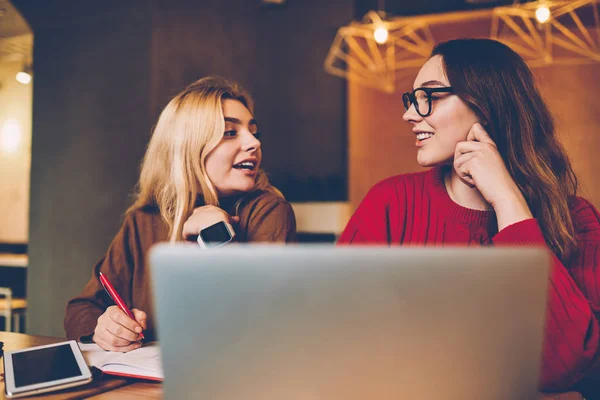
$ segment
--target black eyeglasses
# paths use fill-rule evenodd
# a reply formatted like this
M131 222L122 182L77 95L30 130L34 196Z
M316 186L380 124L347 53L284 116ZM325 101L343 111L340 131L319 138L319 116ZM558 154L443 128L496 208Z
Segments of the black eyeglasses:
M421 87L416 89L411 93L407 92L403 93L402 98L405 110L406 112L414 104L415 109L420 116L425 117L429 116L432 111L432 93L453 93L453 87L429 88Z

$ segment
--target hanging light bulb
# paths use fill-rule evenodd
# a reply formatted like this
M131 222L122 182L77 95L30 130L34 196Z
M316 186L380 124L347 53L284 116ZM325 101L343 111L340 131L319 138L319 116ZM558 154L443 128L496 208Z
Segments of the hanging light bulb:
M545 5L541 5L536 9L535 13L537 21L542 24L548 21L550 18L551 13L549 8Z
M26 85L30 83L32 79L32 67L30 63L25 63L23 68L16 75L16 79L19 83L24 84Z
M384 44L387 40L389 35L388 30L383 26L379 26L374 32L374 37L375 41L379 44Z
M16 74L16 79L19 83L24 84L28 84L31 82L32 78L30 74L26 72L22 71L21 71Z

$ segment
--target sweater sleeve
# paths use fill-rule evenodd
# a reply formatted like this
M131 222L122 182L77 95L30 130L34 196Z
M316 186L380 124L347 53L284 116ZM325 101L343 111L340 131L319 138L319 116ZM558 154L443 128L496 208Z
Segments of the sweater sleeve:
M292 207L287 201L280 197L272 195L268 195L260 199L253 208L249 216L246 241L251 242L274 242L283 243L296 241L296 222L294 213Z
M542 358L543 359L540 383L540 389L544 391L563 391L570 388L579 381L589 375L599 362L598 354L600 337L600 332L598 320L600 308L589 300L590 295L596 299L600 298L600 242L592 237L578 234L579 244L579 253L569 265L564 265L553 253L553 264L549 278L548 304ZM498 233L493 239L494 245L512 245L547 246L538 222L534 219L528 219L509 226ZM574 215L573 221L575 226L585 226L597 236L600 231L600 220L596 214L587 212ZM589 274L592 279L587 281L581 278Z
M384 181L371 188L358 207L350 219L339 239L337 245L362 244L391 244L391 239L388 195L389 190Z
M133 264L132 253L132 248L136 242L134 238L136 228L130 213L126 218L121 228L111 243L105 256L100 259L93 269L91 278L79 295L71 299L67 304L64 322L64 327L67 338L82 341L89 341L94 332L98 319L105 311L107 307L114 304L110 298L105 292L98 278L98 272L102 272L109 280L124 300L130 306Z

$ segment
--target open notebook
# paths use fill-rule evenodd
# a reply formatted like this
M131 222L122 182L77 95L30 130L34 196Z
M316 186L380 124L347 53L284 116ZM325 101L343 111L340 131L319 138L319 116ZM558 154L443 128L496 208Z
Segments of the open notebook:
M164 377L162 367L160 348L157 341L145 344L140 348L126 353L106 351L102 349L96 344L78 343L88 366L92 366L97 368L108 374L130 377L162 381Z

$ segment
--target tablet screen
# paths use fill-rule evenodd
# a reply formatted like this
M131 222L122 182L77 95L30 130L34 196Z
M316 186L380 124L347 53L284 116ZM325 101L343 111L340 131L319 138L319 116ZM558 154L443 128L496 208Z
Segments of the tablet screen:
M24 352L20 352L12 354L15 383L16 388L24 386L73 377L81 376L81 372L70 345L68 343L63 345Z

